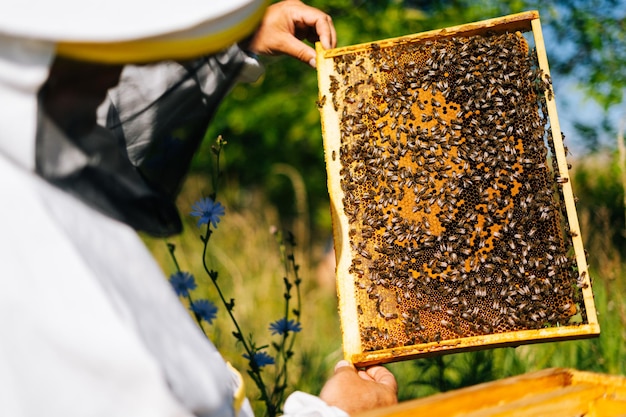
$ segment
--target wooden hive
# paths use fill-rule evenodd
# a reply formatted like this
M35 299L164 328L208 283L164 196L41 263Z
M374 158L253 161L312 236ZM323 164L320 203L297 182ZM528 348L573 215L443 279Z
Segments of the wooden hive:
M359 414L358 417L409 417L418 415L478 417L512 417L516 416L531 417L557 416L562 417L616 417L626 415L626 377L579 371L574 369L552 368L460 389L419 399L407 401L393 406L378 409Z
M442 353L595 336L599 329L554 99L538 13L528 12L409 36L329 50L317 46L319 97L337 263L336 275L345 358L360 366Z

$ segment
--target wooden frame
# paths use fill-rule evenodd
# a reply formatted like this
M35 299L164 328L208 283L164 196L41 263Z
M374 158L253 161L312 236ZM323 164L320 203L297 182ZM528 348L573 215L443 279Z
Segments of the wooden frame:
M327 50L316 44L319 91L318 105L320 109L333 222L333 231L337 261L337 285L345 358L358 365L367 365L409 359L416 357L463 351L550 341L593 337L600 333L576 211L554 97L550 86L545 89L545 103L551 134L549 139L557 162L554 166L554 175L558 177L560 192L574 252L574 267L578 272L578 282L582 296L578 304L584 315L581 323L485 334L475 334L438 340L417 341L409 345L364 349L363 332L359 330L359 318L363 313L355 292L358 281L354 272L355 247L350 234L351 227L344 202L346 198L346 183L342 184L342 135L345 136L341 106L338 102L339 90L346 87L337 81L340 77L336 63L350 58L352 72L344 76L344 83L359 83L374 72L383 70L375 68L360 71L361 59L354 59L374 50L384 51L388 48L454 38L465 38L476 35L509 33L514 32L532 32L537 56L538 65L549 85L549 69L538 12L532 11L489 20L380 41ZM350 70L346 63L342 71ZM383 322L379 317L372 320Z

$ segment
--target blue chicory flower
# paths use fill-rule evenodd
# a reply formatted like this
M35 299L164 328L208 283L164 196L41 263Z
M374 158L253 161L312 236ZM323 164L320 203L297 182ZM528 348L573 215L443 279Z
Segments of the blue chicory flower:
M271 335L277 334L282 335L287 333L291 331L296 333L301 331L301 324L293 320L287 320L286 318L282 318L272 323L271 323L269 328L272 332Z
M169 281L178 296L186 297L189 295L189 291L193 290L197 287L194 276L188 272L179 271L170 275Z
M191 308L193 312L199 316L201 320L204 320L210 324L212 324L212 321L216 318L218 309L216 305L209 300L205 299L201 299L193 302Z
M207 197L193 203L192 208L191 215L199 218L197 225L199 227L203 224L212 224L215 229L221 218L225 213L225 208L218 202L214 202L211 198Z
M249 360L255 364L260 368L264 366L274 364L275 362L273 357L272 357L268 354L265 352L259 351L253 354L253 359L250 359L250 356L247 354L243 354L243 357Z

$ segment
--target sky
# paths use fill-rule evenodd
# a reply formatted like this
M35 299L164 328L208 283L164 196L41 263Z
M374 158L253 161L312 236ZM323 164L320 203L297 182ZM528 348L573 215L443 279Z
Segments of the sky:
M582 91L574 79L560 78L553 73L553 85L561 129L567 138L567 144L574 157L584 157L589 151L585 147L583 139L573 126L576 122L594 126L600 125L604 116L603 109ZM609 111L608 118L614 133L600 132L599 139L599 144L603 147L607 146L612 148L616 147L616 135L620 124L626 123L626 103L622 102L621 105L615 106ZM549 62L551 56L572 56L576 46L573 42L569 43L557 41L556 37L542 18L542 30ZM626 7L626 0L617 0L623 7L613 8L616 19L623 18ZM602 4L605 8L609 6L610 1L601 1L596 3ZM586 5L592 5L593 1L589 0L580 0Z

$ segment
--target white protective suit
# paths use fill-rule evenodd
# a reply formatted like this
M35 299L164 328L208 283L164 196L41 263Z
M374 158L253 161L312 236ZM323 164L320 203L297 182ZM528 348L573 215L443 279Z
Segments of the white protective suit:
M180 117L170 111L182 102L184 111L197 112L191 122L198 130L207 124L214 108L237 76L258 76L259 64L236 47L224 48L250 32L262 14L265 1L253 0L200 1L178 0L175 9L169 3L122 0L110 0L102 10L94 11L92 2L70 0L33 3L18 0L0 13L0 231L0 416L103 417L217 416L252 415L251 409L242 392L239 374L230 368L189 317L158 266L135 232L135 227L158 235L177 231L177 215L167 202L176 192L197 143L194 137L184 138L182 162L170 165L160 160L171 131L179 127ZM146 62L213 54L184 66L172 62L124 69L120 83L101 107L101 121L109 127L79 140L68 139L42 112L37 98L56 52L73 58L120 63L136 60ZM287 399L285 415L304 416L345 416L343 412L310 395L296 392ZM142 222L141 209L155 205L157 209ZM98 146L84 148L93 139ZM142 175L132 176L135 165ZM121 151L111 158L111 148Z

